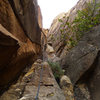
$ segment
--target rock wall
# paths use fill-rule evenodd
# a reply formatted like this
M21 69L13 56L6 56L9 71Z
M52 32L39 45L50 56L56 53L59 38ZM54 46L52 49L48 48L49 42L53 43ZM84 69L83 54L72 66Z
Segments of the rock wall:
M24 0L22 3L22 0L3 0L1 1L0 2L0 78L0 93L2 93L4 89L5 88L9 86L12 82L12 81L16 79L23 69L24 68L27 66L28 66L34 62L38 56L40 52L40 46L41 34L38 23L38 6L36 1L30 0ZM23 5L20 5L21 4Z
M40 85L39 97L37 98L40 100L66 100L62 91L59 87L54 77L50 68L50 67L47 62L42 62L39 58L33 65L32 63L32 67L28 70L30 71L27 70L27 72L23 77L23 73L25 73L25 69L23 72L20 77L18 81L9 88L9 90L4 93L0 98L0 100L13 100L11 99L16 100L34 100L36 96L37 92L38 86L40 79L41 65L43 68L43 74L42 79Z
M75 46L72 50L68 52L66 56L62 59L61 64L63 68L64 70L65 68L65 74L70 78L72 83L73 83L73 86L75 86L75 91L77 91L76 88L76 84L78 84L80 88L80 83L81 85L83 84L88 85L84 87L87 88L88 88L90 93L91 99L87 99L90 100L99 100L100 96L99 98L100 88L99 89L100 80L99 73L100 71L99 66L100 60L99 62L100 53L99 55L100 48L99 44L100 36L100 31L99 29L100 25L97 26L90 31L84 34L84 35L77 45L78 46ZM78 95L80 95L79 91L77 95L77 100L81 100L82 98L83 97Z
M38 7L37 0L22 0L24 1L20 0L9 0L10 3L13 9L13 10L15 13L17 17L18 18L20 23L23 28L23 29L26 34L30 39L31 41L36 43L40 44L40 37L39 39L40 35L40 31L38 23Z
M43 27L42 22L42 15L40 7L38 5L38 22L41 29Z
M87 3L89 2L93 2L93 0L79 0L75 6L66 13L62 13L56 17L53 21L49 30L48 37L48 43L49 41L53 43L52 44L56 52L57 56L62 57L68 52L69 47L63 42L61 37L62 37L61 31L62 29L62 25L66 28L66 32L64 33L68 32L69 29L66 24L66 21L70 23L73 22L73 21L77 15L77 11L80 10L81 10L87 7ZM99 0L96 0L96 3L100 2ZM71 32L69 33L71 38L72 35ZM59 21L60 18L61 21ZM75 39L75 36L74 37Z
M70 78L71 79L73 84L75 84L84 73L85 72L90 68L91 68L91 67L95 60L97 56L100 49L99 45L100 33L99 29L100 25L96 27L89 32L85 33L84 35L77 45L78 46L76 46L69 52L68 53L64 59L62 59L62 67L66 69L66 73Z
M100 94L99 96L100 90L99 86L100 82L100 73L99 75L100 69L99 65L100 61L100 48L99 44L100 36L100 23L93 27L87 32L83 32L82 34L83 34L76 46L70 49L69 48L62 40L61 35L61 25L62 25L66 28L65 32L67 33L69 29L66 24L66 21L70 23L76 18L78 9L79 10L81 10L86 8L89 1L93 4L93 0L79 0L79 2L67 13L63 13L57 16L54 20L50 28L48 35L48 42L52 42L53 48L55 49L56 55L60 57L61 58L61 62L60 63L62 67L65 71L65 73L70 79L73 85L74 89L74 94L75 100L99 100L100 98ZM100 8L100 0L95 0L95 5L98 4ZM99 8L98 10L95 10L94 15L95 15L99 9L100 10ZM70 32L69 36L72 37L72 35ZM83 26L82 28L84 28ZM92 23L92 20L91 21ZM64 26L65 25L67 26ZM74 35L73 36L74 38ZM66 86L67 88L67 85Z

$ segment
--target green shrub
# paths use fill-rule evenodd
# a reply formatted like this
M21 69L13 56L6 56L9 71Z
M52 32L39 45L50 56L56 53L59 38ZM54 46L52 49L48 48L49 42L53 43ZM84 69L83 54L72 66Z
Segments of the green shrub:
M92 1L94 2L90 3L91 2L87 3L87 7L86 8L82 10L78 10L77 12L77 16L76 17L71 24L69 21L68 23L69 17L67 17L67 20L64 24L63 21L61 19L58 21L62 23L60 27L61 36L61 40L67 43L65 44L70 48L74 47L83 35L83 33L88 31L93 27L99 24L100 24L100 3L96 3L96 1L94 0Z
M62 41L68 48L67 51L76 45L77 43L83 35L84 33L88 31L92 28L99 24L100 24L100 3L96 3L96 0L93 0L92 4L91 2L87 3L86 8L77 11L77 15L73 21L74 22L69 22L69 17L66 18L66 14L62 19L58 19L59 22L61 23L60 28L60 33L61 33L59 37L57 39L59 38L61 42ZM56 41L54 37L52 35L51 39L54 41ZM63 21L67 20L66 21L66 22Z
M55 39L53 35L51 35L51 40L54 41L55 41Z
M62 69L59 64L60 63L48 61L48 63L50 66L52 70L56 80L60 79L60 78L64 73Z
M79 40L83 34L83 33L88 31L93 27L99 24L100 24L100 11L97 9L100 7L100 3L96 4L96 2L97 1L93 0L93 3L88 3L87 6L88 4L87 8L86 8L82 10L78 10L77 15L77 16L73 22L74 26L73 25L73 30L76 34L77 40ZM95 16L95 12L97 12L97 13Z
M58 19L59 22L63 22L63 20L62 19Z

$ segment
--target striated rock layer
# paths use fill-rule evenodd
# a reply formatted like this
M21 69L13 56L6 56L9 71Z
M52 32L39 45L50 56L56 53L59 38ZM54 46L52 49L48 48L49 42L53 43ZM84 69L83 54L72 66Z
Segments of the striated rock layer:
M65 42L63 42L63 36L61 32L61 30L62 32L63 30L65 35L67 32L68 36L68 37L72 37L76 38L74 33L73 35L70 31L69 33L69 28L66 23L66 22L70 23L73 22L73 21L77 15L77 11L80 10L84 9L88 6L88 2L93 2L93 0L79 0L75 6L66 13L62 13L57 16L53 21L49 30L48 35L48 42L52 42L52 44L57 56L61 57L61 58L67 54L68 50L70 47L68 45L67 46ZM99 2L100 2L99 0L95 0L97 4ZM64 31L63 27L64 28L67 30Z
M28 66L35 61L39 54L40 50L40 45L41 35L40 30L38 24L38 6L36 1L33 2L33 0L23 0L23 2L18 2L21 0L1 0L0 3L0 93L2 93L3 89L7 87L13 80L15 80L22 70L24 68L28 65ZM18 9L22 10L20 12L16 12L20 10ZM22 8L22 9L20 8L21 6ZM25 6L27 5L28 7ZM23 16L22 14L23 11ZM23 5L20 5L21 4Z

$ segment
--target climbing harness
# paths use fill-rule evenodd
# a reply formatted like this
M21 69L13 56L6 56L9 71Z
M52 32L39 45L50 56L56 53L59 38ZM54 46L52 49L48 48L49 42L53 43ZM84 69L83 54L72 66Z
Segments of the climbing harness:
M35 99L36 100L38 100L39 93L40 89L40 87L43 77L43 62L42 65L41 66L40 79L38 87L37 92ZM45 57L44 52L46 51L46 47L47 45L44 41L45 39L46 41L46 37L43 31L42 32L42 28L41 31L43 34L43 41L42 42L43 42L42 45L43 43L42 52L43 56L42 54L43 57L42 58L44 63L45 60L44 55Z

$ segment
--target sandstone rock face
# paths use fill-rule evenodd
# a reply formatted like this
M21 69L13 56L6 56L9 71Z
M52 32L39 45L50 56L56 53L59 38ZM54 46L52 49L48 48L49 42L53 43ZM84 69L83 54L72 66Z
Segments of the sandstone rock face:
M96 27L89 32L85 33L84 35L77 45L77 46L72 49L66 56L62 61L62 67L66 69L66 73L70 78L73 84L75 84L84 73L85 72L90 68L91 68L91 67L95 60L100 49L99 43L100 37L100 31L99 29L100 25Z
M13 3L12 0L3 0L1 1L0 2L0 77L1 75L0 82L0 93L2 93L4 88L5 88L10 85L12 81L16 79L21 72L23 68L30 65L36 58L39 54L40 50L40 40L41 40L39 27L38 24L38 13L37 6L38 6L36 1L35 0L33 5L32 0L29 2L30 1L25 0L22 2L25 3L25 5L23 5L23 9L24 15L20 17L19 13L15 12L15 10L17 11L16 5L19 6L21 6L16 3L18 1L19 3L19 0L15 0L17 1L13 0ZM28 8L26 7L26 3L28 7ZM38 33L37 37L36 35L38 31ZM34 40L33 42L31 41ZM9 2L10 1L12 2ZM28 5L27 3L28 2ZM24 26L25 25L27 26ZM36 41L38 42L35 42Z
M52 42L52 45L56 53L56 55L60 57L61 61L61 65L62 67L65 71L65 73L69 78L70 79L73 86L74 92L75 100L99 100L100 98L100 94L99 96L100 90L99 86L100 82L100 74L99 76L100 70L99 64L100 50L99 42L100 40L100 32L99 28L100 26L99 24L97 25L89 31L87 33L83 32L83 37L78 42L76 46L70 49L69 48L66 44L68 43L63 42L62 39L61 31L62 27L60 26L64 25L66 26L62 26L67 30L63 30L67 33L69 29L68 25L66 25L66 22L70 22L69 23L73 22L75 18L77 15L77 11L80 10L85 9L87 6L88 1L93 2L93 0L79 0L79 1L68 13L62 14L55 18L52 24L48 34L48 42ZM68 33L69 37L74 37L74 35ZM94 3L100 3L100 0L95 0L96 2ZM94 15L97 13L95 9ZM66 87L68 90L69 91L71 90ZM67 91L66 95L68 93ZM99 8L98 10L100 10ZM64 90L65 88L62 90Z
M62 49L63 49L63 42L59 40L61 39L56 37L60 37L60 27L61 23L57 20L60 19L62 19L65 15L65 13L62 13L56 17L53 22L50 28L47 36L48 42L51 42L56 54L58 55L56 56L60 56L60 52L59 48Z
M55 52L53 48L50 44L47 44L46 52L47 58L48 61L53 62L58 62L59 63L61 59L55 55Z
M74 22L73 21L77 15L77 11L80 10L81 10L87 7L87 3L89 2L93 2L93 0L79 0L79 2L70 10L66 13L63 13L59 15L54 19L52 24L49 30L48 37L48 41L52 42L52 44L57 55L57 56L61 57L65 56L68 51L69 50L66 50L70 48L63 42L61 36L62 38L61 33L61 31L60 31L62 28L62 26L60 26L65 24L66 26L65 25L66 31L65 33L69 30L66 24L66 21L70 23L70 22ZM96 3L100 2L99 0L96 0ZM71 36L73 34L70 33L69 35ZM60 18L61 21L59 21Z
M24 31L26 34L31 40L33 42L40 44L40 31L38 23L38 7L37 0L22 0L24 1L20 0L9 0L9 1L12 6L13 10L16 14L17 15L20 22L24 30Z
M41 10L39 5L38 8L38 19L39 27L42 28L43 27L42 22L42 15Z
M42 79L40 85L39 98L37 99L42 100L65 100L65 98L61 90L55 80L51 70L50 67L47 62L42 62L41 60L37 60L32 66L30 69L28 67L29 71L23 76L23 74L21 76L17 82L15 83L17 84L13 84L8 91L3 94L0 98L0 100L13 100L11 99L16 100L34 100L36 96L37 91L40 79L41 67L42 65L43 67L43 72L42 76L43 74ZM22 72L25 73L25 69L24 72Z
M99 55L100 57L99 53L100 47L99 43L100 37L100 31L99 29L100 25L94 28L89 32L85 33L81 40L80 41L77 45L77 46L72 49L66 56L62 61L61 63L62 67L66 70L65 74L70 78L74 86L77 81L82 79L85 80L86 84L87 82L90 90L90 93L92 97L93 100L99 100L99 96L98 94L100 91L100 90L98 85L100 84L99 81L100 80L99 73L100 72L99 67Z
M11 6L8 1L9 0L2 0L0 3L1 7L0 5L0 23L5 29L6 27L6 31L7 30L21 41L24 42L28 41L27 40L27 38L23 31L23 30L20 25L14 13L12 8L11 7Z

